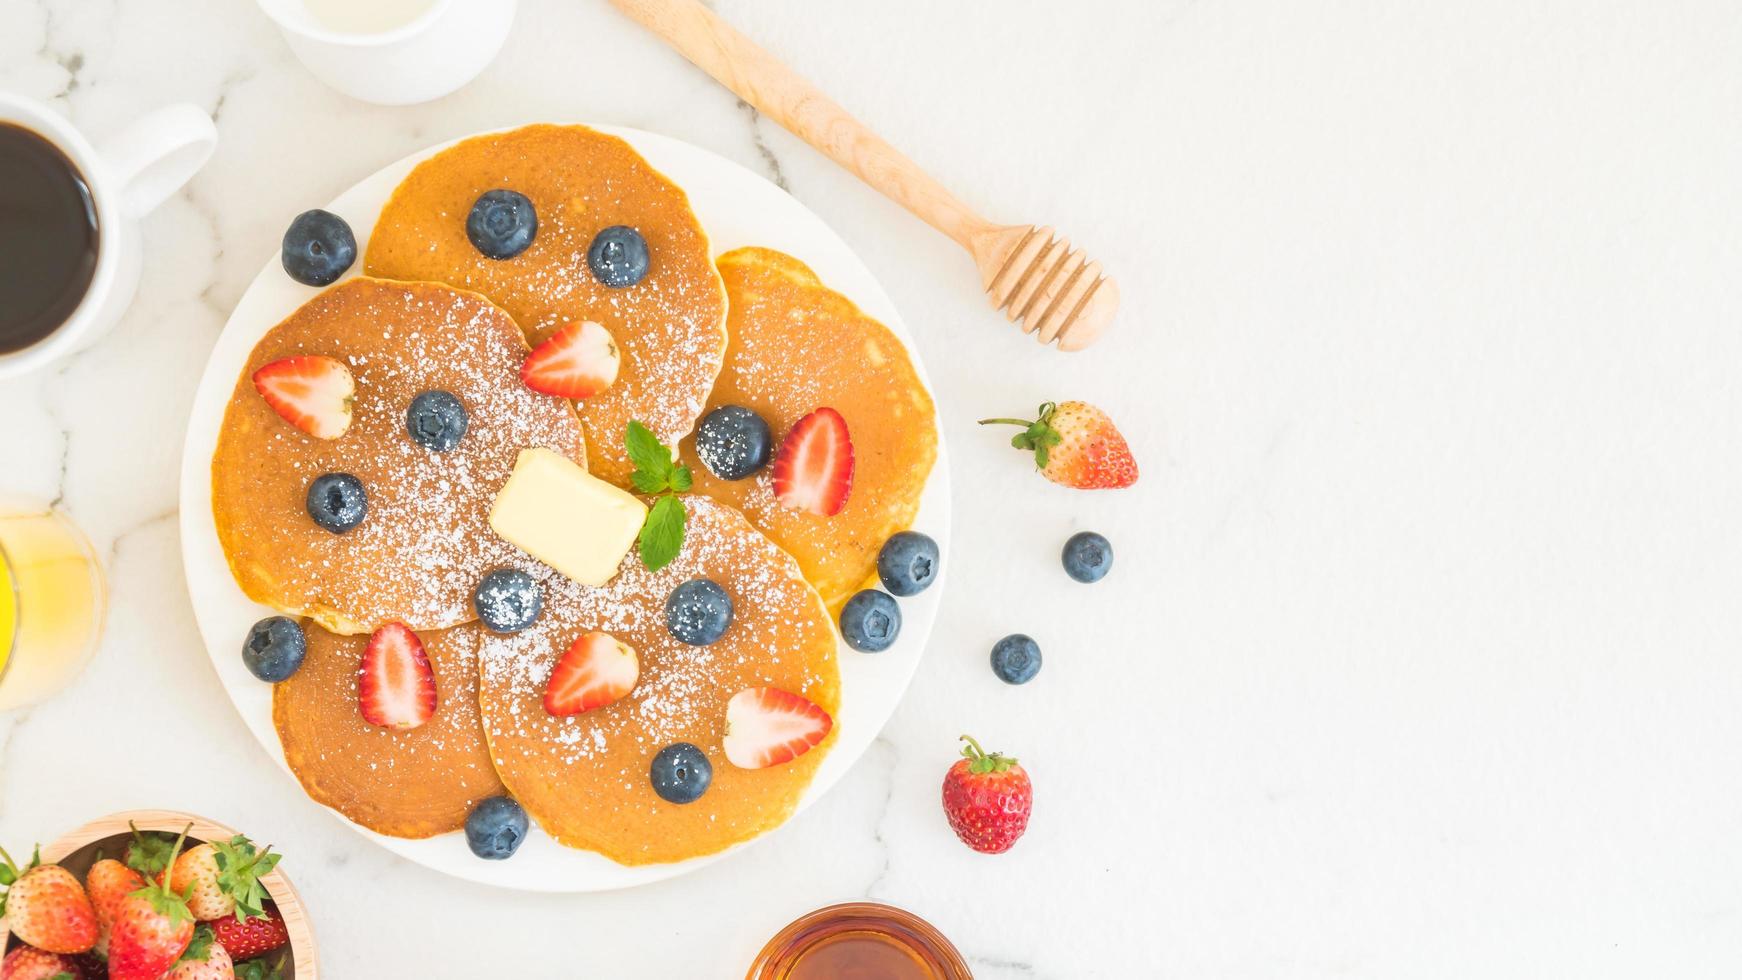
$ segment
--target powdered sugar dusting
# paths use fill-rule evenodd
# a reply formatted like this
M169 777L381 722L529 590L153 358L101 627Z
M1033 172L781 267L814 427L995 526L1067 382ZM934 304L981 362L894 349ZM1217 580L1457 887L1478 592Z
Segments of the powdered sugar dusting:
M616 339L623 357L618 378L610 389L578 405L598 476L625 486L631 469L622 448L622 432L630 419L638 419L670 444L692 429L724 355L725 296L705 238L683 191L649 166L626 142L585 128L539 125L466 140L420 164L402 183L376 223L365 261L371 274L446 282L482 292L510 312L534 342L572 321L588 319L601 323ZM483 257L464 235L465 216L480 193L504 187L527 195L538 213L538 233L529 249L502 262ZM635 227L648 243L651 260L648 276L628 288L609 289L593 278L585 256L595 234L616 223Z
M331 443L314 440L279 420L260 400L245 373L234 395L214 462L214 501L226 550L250 594L292 612L305 612L341 632L369 631L388 620L401 620L416 629L438 628L472 620L471 592L485 572L522 554L488 529L487 512L522 447L545 446L577 460L586 457L577 421L565 402L527 390L517 379L527 349L511 319L479 297L430 284L401 284L357 278L325 292L272 331L258 344L247 373L272 360L297 354L323 354L344 360L358 381L351 430ZM369 508L362 524L340 536L321 530L307 515L302 496L309 481L325 472L350 472L364 483ZM436 388L458 396L469 416L468 432L454 450L436 453L410 439L405 412L415 394Z
M544 615L533 627L514 635L487 635L481 646L480 662L486 698L486 727L493 735L544 739L563 747L559 760L568 766L601 754L609 743L625 738L651 746L650 753L671 742L705 736L721 729L725 701L756 677L763 683L781 683L800 694L835 683L834 636L817 597L801 579L796 565L727 507L693 496L685 500L689 515L685 544L678 558L657 572L649 572L632 550L615 579L601 589L579 585L532 560L524 566L539 578L544 592ZM593 629L610 633L636 647L642 670L639 684L626 699L606 709L558 719L545 714L538 705L554 662L574 638ZM665 628L664 600L677 585L694 577L709 577L726 587L734 606L734 622L721 642L692 648L671 637ZM792 651L802 679L794 688L791 669L781 669L781 650Z
M557 840L628 863L677 860L710 853L774 827L786 818L833 743L829 741L784 765L753 771L733 767L722 755L726 702L744 688L769 686L802 694L833 714L840 708L840 683L834 630L818 596L801 578L797 565L729 507L700 497L688 496L689 531L680 557L658 572L648 572L632 552L614 580L602 589L580 586L532 562L544 581L545 617L521 634L485 636L480 648L480 707L494 763L511 792ZM557 719L544 711L541 698L553 664L572 639L590 630L607 631L636 650L642 667L638 686L620 701L579 715ZM677 584L700 575L722 584L734 603L734 621L720 641L705 647L688 647L670 636L664 621L664 601ZM709 790L694 803L676 807L658 798L648 782L649 765L657 751L678 740L697 745L715 761Z

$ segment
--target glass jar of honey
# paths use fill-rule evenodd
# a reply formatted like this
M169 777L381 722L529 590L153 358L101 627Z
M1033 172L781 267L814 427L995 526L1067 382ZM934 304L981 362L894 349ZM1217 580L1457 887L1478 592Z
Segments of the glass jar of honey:
M966 963L950 941L923 919L901 909L877 903L846 903L819 909L792 922L769 941L750 968L747 980L972 980Z

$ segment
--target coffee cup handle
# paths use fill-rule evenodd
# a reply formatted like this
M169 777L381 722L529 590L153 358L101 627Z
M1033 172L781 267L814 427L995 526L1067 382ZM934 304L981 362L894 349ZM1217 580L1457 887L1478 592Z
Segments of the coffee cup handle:
M211 119L202 109L190 103L172 104L142 116L100 147L98 153L121 192L121 206L125 216L136 219L152 211L179 189L207 162L216 146L217 132Z

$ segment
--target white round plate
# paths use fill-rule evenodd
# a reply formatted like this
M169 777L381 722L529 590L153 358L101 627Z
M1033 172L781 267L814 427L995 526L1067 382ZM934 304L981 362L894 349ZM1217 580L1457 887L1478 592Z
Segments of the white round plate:
M210 466L226 404L255 344L269 330L319 291L290 280L275 254L242 297L214 347L196 393L182 460L180 516L184 562L192 604L209 654L222 683L254 735L288 773L271 717L271 686L254 679L241 662L240 649L250 625L273 612L248 600L233 580L217 538L211 502ZM901 337L924 378L905 325L884 290L846 244L805 206L755 173L712 153L658 134L616 127L595 127L625 140L687 193L716 254L755 244L787 252L809 265L827 285L843 293ZM536 830L512 859L496 862L475 859L458 832L424 840L391 839L351 825L391 851L425 866L473 881L532 891L571 892L613 889L660 880L696 869L738 849L677 863L632 867L620 865L595 853L564 848ZM868 656L841 645L842 705L837 718L838 740L798 805L801 811L835 784L871 743L895 709L920 661L943 592L941 580L919 596L902 600L904 627L897 644L883 653ZM373 174L326 206L351 224L362 256L377 216L394 188L417 163L451 144L440 145L406 158ZM938 459L925 489L914 527L938 540L947 568L949 544L949 477L940 431Z

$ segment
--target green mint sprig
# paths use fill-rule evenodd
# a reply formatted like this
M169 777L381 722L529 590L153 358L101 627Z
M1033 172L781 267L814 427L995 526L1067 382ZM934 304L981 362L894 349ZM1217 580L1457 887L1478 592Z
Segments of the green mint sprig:
M687 512L677 494L690 491L693 481L690 469L674 460L672 450L660 442L657 436L639 421L631 420L627 425L625 441L627 453L635 468L630 481L638 492L657 497L638 535L638 550L644 565L651 571L657 571L675 558L681 549L684 537Z

